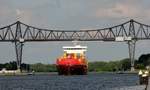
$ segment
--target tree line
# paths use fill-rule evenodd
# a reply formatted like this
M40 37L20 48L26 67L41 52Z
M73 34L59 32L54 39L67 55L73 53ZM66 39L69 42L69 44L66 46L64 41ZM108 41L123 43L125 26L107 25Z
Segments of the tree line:
M126 71L130 70L131 64L129 58L124 59L115 61L99 61L89 62L88 65L88 69L90 72L95 71L95 72L108 71L112 72L119 71ZM22 71L26 71L30 72L28 71L43 72L56 72L57 70L55 64L44 64L40 63L32 64L28 64L22 63L21 65L21 69ZM145 69L145 67L150 65L150 54L145 54L141 55L138 59L139 60L135 60L135 69ZM3 64L0 64L0 70L3 70L1 69L6 68L8 70L16 70L17 68L17 63L14 61L11 62Z
M22 63L21 66L21 71L25 72L29 72L33 71L38 72L56 72L57 71L55 65L53 64L44 64L40 63L32 64L28 64ZM13 61L8 63L2 64L0 64L0 69L1 71L4 67L6 70L17 70L17 65L16 61Z

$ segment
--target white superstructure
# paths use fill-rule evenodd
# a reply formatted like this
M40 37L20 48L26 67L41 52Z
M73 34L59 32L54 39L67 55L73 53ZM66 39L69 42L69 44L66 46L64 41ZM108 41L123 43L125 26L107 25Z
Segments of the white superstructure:
M76 45L74 46L65 46L63 47L64 51L64 52L69 53L82 53L82 54L87 51L87 46L84 46Z

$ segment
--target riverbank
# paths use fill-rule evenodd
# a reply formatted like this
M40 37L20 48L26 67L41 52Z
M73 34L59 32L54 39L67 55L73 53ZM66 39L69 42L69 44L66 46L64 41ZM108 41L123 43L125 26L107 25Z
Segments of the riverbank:
M0 73L0 76L18 76L31 75L58 75L58 72L23 72L21 73ZM133 74L137 75L139 73L137 71L133 72L128 71L124 71L112 72L108 72L105 71L101 72L88 72L87 76L89 74Z

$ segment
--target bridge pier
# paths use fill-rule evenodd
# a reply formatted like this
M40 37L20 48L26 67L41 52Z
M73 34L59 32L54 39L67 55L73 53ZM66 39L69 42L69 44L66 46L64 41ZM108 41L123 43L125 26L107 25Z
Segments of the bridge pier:
M15 48L16 54L17 64L17 68L18 72L21 72L21 68L22 56L23 45L25 45L21 42L15 42Z
M15 45L16 56L17 62L17 68L18 72L21 72L21 67L22 57L22 53L24 42L24 38L21 37L23 37L22 34L21 25L20 21L17 21L16 29L16 33L15 40L16 38Z
M135 71L134 64L135 66L135 50L136 40L130 40L132 41L128 41L128 45L129 53L129 58L131 62L131 71Z

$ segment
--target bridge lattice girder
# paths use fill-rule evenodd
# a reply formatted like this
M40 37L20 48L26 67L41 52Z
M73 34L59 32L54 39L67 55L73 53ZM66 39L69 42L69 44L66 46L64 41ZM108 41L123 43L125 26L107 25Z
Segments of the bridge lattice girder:
M132 38L137 40L150 39L150 26L148 25L143 24L133 20L131 20L129 21L119 25L107 28L102 29L86 30L75 30L71 31L63 30L54 30L42 29L31 26L30 26L19 21L16 22L12 24L5 27L0 28L0 41L10 41L14 42L19 40L19 38L23 38L26 42L29 41L71 41L75 40L84 41L101 41L99 40L106 41L114 41L115 39L115 37L127 37L131 36ZM20 31L19 36L18 34L18 30Z

